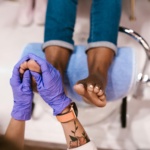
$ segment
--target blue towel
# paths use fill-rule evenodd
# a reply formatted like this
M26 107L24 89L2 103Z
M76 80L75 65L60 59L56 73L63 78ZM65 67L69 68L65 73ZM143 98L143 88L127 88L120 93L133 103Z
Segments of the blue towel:
M108 80L106 88L106 93L107 101L111 101L121 99L128 95L132 88L135 82L135 74L136 76L135 67L135 54L133 49L129 47L120 47L122 48L118 48L118 51L114 59L114 60L109 69L108 76ZM86 47L84 46L76 46L74 51L72 55L71 56L67 69L65 73L65 84L68 94L68 96L74 100L78 101L82 101L82 97L77 94L73 89L73 85L79 80L86 78L88 75L87 57L85 53ZM44 59L45 59L45 56L42 50L42 44L40 43L31 43L26 46L23 50L22 57L30 53L32 53Z

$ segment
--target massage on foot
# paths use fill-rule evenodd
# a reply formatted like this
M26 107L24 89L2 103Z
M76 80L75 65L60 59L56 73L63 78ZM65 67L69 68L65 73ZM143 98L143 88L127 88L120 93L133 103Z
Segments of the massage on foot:
M102 77L97 74L98 75L93 74L90 78L88 78L85 80L79 81L74 87L75 91L77 91L77 93L83 96L85 101L85 102L96 105L96 106L101 107L105 106L106 104L106 98L104 93L102 89L104 89L105 88L99 86L104 84L103 83L102 81L103 81ZM30 59L30 60L23 62L20 66L19 72L23 75L24 71L28 69L35 72L40 73L41 73L41 69L39 65L36 61L36 60ZM32 87L36 92L36 82L33 75L32 80ZM95 82L98 80L98 83ZM47 77L48 79L48 76Z
M43 0L45 1L35 0L38 2L37 8L42 8L40 12L45 12L45 7L47 2L47 7L44 32L44 42L39 47L41 52L39 56L31 52L22 56L21 60L15 65L10 82L13 92L14 104L11 115L12 117L6 132L6 138L13 141L23 150L24 140L25 121L30 120L32 113L32 104L35 90L41 97L53 110L53 115L57 117L63 128L67 143L68 150L95 150L97 149L95 145L89 138L77 117L78 111L76 105L68 95L67 97L67 91L63 86L65 83L65 74L71 57L74 53L75 47L75 43L73 39L77 10L78 0ZM117 41L121 10L122 0L117 0L113 1L109 0L92 0L90 15L90 23L89 36L87 40L86 50L84 51L86 55L88 74L87 76L74 83L73 88L76 93L82 97L82 100L91 105L98 107L104 107L107 102L105 91L107 83L108 71L112 63L117 52ZM21 18L20 24L29 25L32 20L32 16L27 17L24 12L31 12L33 8L33 1L28 0L28 2L22 0L23 7L26 2L26 7L31 9L22 9ZM38 49L32 46L28 49L36 50ZM40 58L44 55L44 59ZM75 63L79 60L75 60Z
M78 118L78 110L76 104L69 98L65 94L62 82L60 73L53 66L43 59L33 54L29 54L21 59L15 66L13 70L11 79L10 80L10 84L12 88L14 103L13 108L11 114L12 117L8 126L4 137L9 146L13 144L13 150L19 150L23 149L24 145L25 121L30 120L32 115L32 105L34 93L31 87L32 77L36 83L36 87L38 92L43 100L53 109L53 114L58 120L61 124L63 128L66 139L68 150L84 150L88 148L92 150L96 150L97 149L95 145L89 138L81 123L79 122ZM40 72L34 72L38 70ZM3 147L6 147L5 143Z
M21 74L22 77L27 71L30 71L30 73L37 85L36 87L38 92L40 95L45 101L47 103L52 107L54 111L54 115L60 114L66 107L70 105L71 101L65 94L62 85L62 81L60 73L49 63L46 61L32 54L30 54L21 59L21 64L20 62L17 64L16 68ZM55 109L55 107L57 103L57 107ZM18 64L20 63L20 67Z

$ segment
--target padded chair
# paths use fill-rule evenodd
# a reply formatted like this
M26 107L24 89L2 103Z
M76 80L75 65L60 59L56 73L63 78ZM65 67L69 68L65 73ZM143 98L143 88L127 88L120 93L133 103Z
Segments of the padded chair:
M134 50L130 47L120 47L122 48L118 48L118 51L111 66L110 66L108 74L108 82L106 88L106 96L108 101L112 101L120 99L122 99L121 112L121 123L122 127L126 127L126 123L127 103L127 97L132 88L135 84L137 76L135 64L135 55ZM78 103L84 106L85 102L83 102L82 97L77 94L76 93L72 88L75 83L79 80L83 79L88 76L88 69L86 56L85 52L86 48L87 47L78 45L79 46L76 46L74 51L69 61L67 69L65 75L65 84L69 98L70 96L73 101L78 101ZM42 44L40 43L31 43L26 46L23 50L22 57L30 53L36 54L38 56L44 59L45 59L45 56L42 50ZM124 33L127 34L135 39L141 44L145 51L148 57L149 55L149 47L145 40L135 32L133 30L122 27L121 28L120 26L119 31ZM145 71L143 70L142 74ZM141 81L142 79L138 80Z
M148 83L150 80L147 75L146 71L148 67L150 59L150 47L144 38L142 37L136 32L131 29L125 28L126 27L121 27L120 26L119 31L128 35L138 42L142 47L143 51L144 50L146 54L146 59L144 63L144 66L141 72L138 73L136 79L137 77L137 82L135 91L133 96L136 97L137 97L140 88L140 84L143 83ZM123 128L125 128L127 123L127 118L126 120L127 114L127 96L122 99L121 110L121 124Z

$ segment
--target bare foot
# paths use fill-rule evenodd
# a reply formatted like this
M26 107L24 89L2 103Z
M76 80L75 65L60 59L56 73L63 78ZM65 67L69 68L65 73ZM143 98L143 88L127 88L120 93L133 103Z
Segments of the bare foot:
M57 46L50 46L45 49L45 53L47 61L51 64L61 73L62 77L63 78L64 78L64 74L70 57L71 51L65 48ZM27 62L23 62L25 63L21 64L20 69L21 70L19 70L22 75L24 73L26 69L28 69L32 71L39 72L39 73L41 72L40 67L34 60L30 60ZM37 91L36 87L36 83L33 77L32 82L32 89L33 87L34 91ZM66 93L66 90L65 91Z
M87 52L88 58L89 76L86 78L77 82L74 86L74 90L80 95L81 95L86 102L93 104L99 107L104 107L106 104L106 100L105 89L107 82L107 75L109 67L114 57L114 52L110 49L102 47L103 48L95 48L91 49Z
M34 71L40 73L41 71L40 66L33 60L28 60L30 61L26 61L20 65L20 70L18 71L22 74L26 71L24 70L30 69L28 70Z
M40 66L33 60L28 60L30 61L26 61L20 65L20 67L19 71L22 77L23 73L24 75L25 70L29 69L29 70L40 73L41 71ZM37 92L37 90L36 85L37 87L35 79L32 77L32 84L31 84L33 91Z
M92 75L92 74L87 77L86 79L78 81L76 85L74 85L74 89L78 94L82 96L85 101L86 102L92 104L93 104L99 107L104 107L106 104L106 97L104 91L103 93L104 85L104 81L105 81L107 80L103 79L103 76L100 76L102 75L97 73L97 75L95 74Z
M35 72L41 73L41 70L39 65L33 60L29 60L27 63L28 69Z

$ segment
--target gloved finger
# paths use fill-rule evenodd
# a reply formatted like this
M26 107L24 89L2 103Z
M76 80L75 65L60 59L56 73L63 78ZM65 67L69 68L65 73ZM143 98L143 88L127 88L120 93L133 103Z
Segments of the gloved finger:
M18 84L20 84L21 81L19 69L21 64L29 59L28 55L24 57L14 66L13 70L12 75L13 80L16 80L16 83L18 80Z
M23 88L23 91L31 91L31 75L29 70L26 70L23 76L22 84Z
M52 66L49 66L49 71L46 72L42 74L44 85L45 87L49 87L50 85L55 87L56 87L60 81L61 84L60 80L61 82L61 76L59 71ZM52 84L49 85L50 82Z
M19 86L21 83L21 79L19 75L14 75L14 73L10 79L10 85L13 86Z
M44 85L41 74L38 73L33 71L30 71L32 76L33 76L37 84L37 89L41 89L45 86Z
M44 88L49 87L49 83L51 80L55 80L55 76L58 74L56 73L57 71L52 65L45 60L33 54L29 54L29 58L35 60L40 66L42 73L41 72L42 76L42 84L43 82L42 86L46 87Z
M19 86L21 84L21 80L20 76L19 69L16 65L13 69L12 74L12 76L10 80L10 84L13 86Z
M22 75L25 71L26 70L28 69L28 63L29 62L25 61L20 65L19 71Z
M25 56L19 60L19 61L14 67L13 73L18 73L18 71L21 65L22 64L28 60L29 60L29 56L27 55Z
M35 60L40 66L42 73L49 70L48 64L46 63L49 63L45 60L35 55L30 53L29 56L29 58Z

